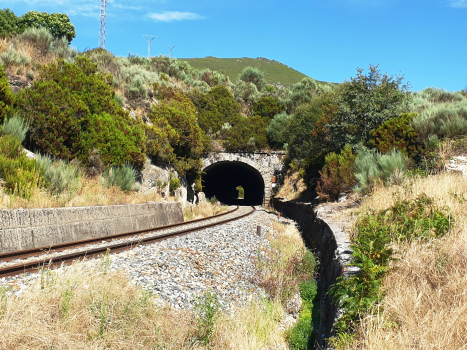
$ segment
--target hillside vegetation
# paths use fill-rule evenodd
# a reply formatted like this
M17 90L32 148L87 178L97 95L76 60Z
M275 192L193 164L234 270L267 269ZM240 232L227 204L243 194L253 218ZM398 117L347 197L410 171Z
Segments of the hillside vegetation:
M188 62L192 67L201 70L208 69L221 72L228 76L231 80L235 80L247 66L257 68L263 72L265 80L268 84L289 86L297 83L307 76L304 74L297 71L292 68L274 60L270 60L266 58L226 58L207 57L203 58L181 58L178 60ZM324 83L326 82L316 81L319 83Z

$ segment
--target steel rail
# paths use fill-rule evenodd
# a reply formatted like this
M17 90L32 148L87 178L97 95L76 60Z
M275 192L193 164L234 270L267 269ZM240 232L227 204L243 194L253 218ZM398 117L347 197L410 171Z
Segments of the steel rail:
M18 259L23 259L34 256L38 256L52 252L58 252L73 248L80 247L105 241L111 241L115 239L119 239L132 236L136 236L150 232L155 232L179 226L183 226L202 221L205 221L233 213L239 209L239 205L234 209L229 211L205 218L191 220L184 222L151 228L112 235L64 243L42 247L10 252L0 253L0 262L6 262Z
M15 265L8 266L0 269L0 277L4 277L13 276L29 272L37 272L44 268L50 269L67 265L84 258L94 258L107 253L115 253L131 249L140 245L147 245L156 242L202 230L208 228L213 227L237 220L252 214L257 210L252 206L253 210L248 213L232 218L230 218L217 222L169 233L143 238L136 240L114 244L98 248L94 248L84 251L66 254L54 257L47 258L41 261L38 260Z

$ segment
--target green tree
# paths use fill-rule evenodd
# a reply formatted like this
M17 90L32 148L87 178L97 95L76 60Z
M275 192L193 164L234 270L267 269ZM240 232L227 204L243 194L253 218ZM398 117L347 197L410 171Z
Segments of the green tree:
M22 32L22 28L19 24L19 18L11 11L7 8L8 9L0 10L0 37L9 37L15 34L18 34Z
M145 127L148 138L147 145L148 153L153 159L173 164L177 171L182 174L189 170L192 176L196 177L200 171L202 165L200 160L203 153L208 148L209 140L197 123L196 113L196 109L191 100L186 96L167 87L154 86L154 90L159 90L165 98L155 105L148 116L153 125Z
M318 94L318 86L317 82L313 79L308 77L305 77L298 83L292 88L290 98L285 102L286 104L288 113L292 113L296 108L302 104L309 103L312 99L314 95Z
M69 43L76 37L75 27L71 22L69 17L65 14L59 13L55 13L49 14L46 12L29 11L22 16L19 21L20 26L25 28L30 27L37 27L35 28L43 27L47 29L54 37L59 38L65 37Z
M357 68L357 76L342 84L338 90L337 96L338 104L338 110L333 119L328 125L331 134L337 148L341 148L347 143L353 146L360 144L367 144L370 139L370 131L378 127L387 120L395 117L404 112L408 109L409 94L409 85L403 83L403 76L389 76L380 72L377 66L370 65L368 74L364 74L363 69Z

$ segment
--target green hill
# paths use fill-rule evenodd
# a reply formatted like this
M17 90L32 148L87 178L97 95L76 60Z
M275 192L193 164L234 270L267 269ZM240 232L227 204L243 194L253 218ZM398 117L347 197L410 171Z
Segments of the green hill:
M208 69L220 71L229 76L232 81L235 80L245 67L250 66L260 69L265 75L266 82L270 84L277 83L288 86L295 84L307 76L277 61L264 58L258 58L254 59L250 58L218 58L209 56L205 58L193 58L189 59L181 58L178 60L188 62L193 68L200 69Z

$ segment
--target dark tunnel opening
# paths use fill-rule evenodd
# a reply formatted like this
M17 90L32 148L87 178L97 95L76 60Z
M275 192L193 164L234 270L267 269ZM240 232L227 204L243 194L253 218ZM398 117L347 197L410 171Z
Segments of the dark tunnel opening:
M265 185L261 174L254 168L242 162L219 162L211 165L204 170L203 181L203 190L207 198L211 198L214 196L222 203L230 205L262 205L263 203ZM239 200L237 186L243 187L244 191L244 198Z

